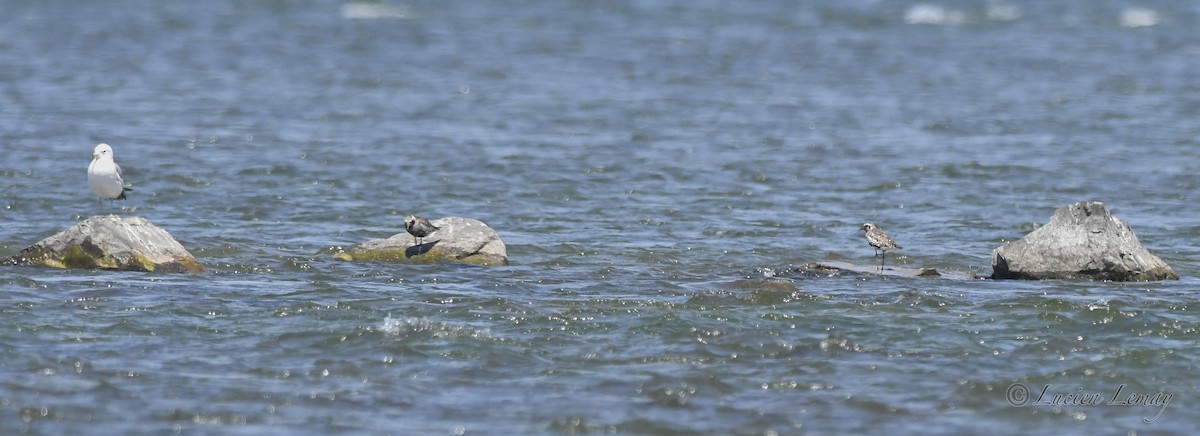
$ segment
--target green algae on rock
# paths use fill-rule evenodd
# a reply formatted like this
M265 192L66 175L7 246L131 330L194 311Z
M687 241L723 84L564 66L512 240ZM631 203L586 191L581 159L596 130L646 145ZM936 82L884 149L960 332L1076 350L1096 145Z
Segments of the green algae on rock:
M68 229L42 240L2 262L10 265L39 266L59 268L106 269L132 271L149 271L179 273L197 273L207 271L186 249L167 232L141 217L122 218L115 215L91 217Z
M352 246L333 254L334 258L347 261L360 261L429 264L444 263L467 263L481 265L508 265L506 247L494 229L479 220L459 217L447 217L432 221L433 225L439 227L437 231L423 238L423 244L417 245L414 237L406 232L402 232L385 239L376 239Z

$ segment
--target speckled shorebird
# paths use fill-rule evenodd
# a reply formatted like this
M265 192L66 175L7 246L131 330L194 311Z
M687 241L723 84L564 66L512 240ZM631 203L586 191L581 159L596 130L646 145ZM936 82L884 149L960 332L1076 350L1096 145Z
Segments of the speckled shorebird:
M873 223L863 223L862 228L865 232L865 236L869 245L873 247L876 251L876 257L882 254L880 271L883 270L886 259L886 254L887 250L902 248L887 234Z
M414 236L417 240L417 246L422 245L423 238L440 229L439 227L432 225L430 221L424 218L413 215L410 215L405 218L405 227L408 233Z
M123 180L120 166L115 163L113 149L108 144L100 143L94 149L88 171L88 183L92 192L99 196L101 202L105 199L109 199L111 204L114 199L126 199L125 191L130 191Z

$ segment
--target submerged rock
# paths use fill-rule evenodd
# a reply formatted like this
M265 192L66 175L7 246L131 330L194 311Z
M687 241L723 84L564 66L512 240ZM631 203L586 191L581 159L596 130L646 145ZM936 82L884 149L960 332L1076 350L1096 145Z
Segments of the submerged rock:
M1179 278L1170 266L1142 246L1129 226L1111 214L1102 202L1081 202L1057 209L1048 224L1033 231L1020 240L1006 244L994 250L992 255L993 279L1061 279L1080 278L1117 281L1147 281Z
M497 233L485 223L474 219L458 217L446 217L431 222L438 230L424 237L421 245L416 245L416 239L407 232L398 233L388 238L371 240L348 248L335 254L336 259L348 261L369 261L423 263L439 263L462 262L483 265L508 265L506 247Z
M5 264L67 268L104 269L135 271L151 271L185 273L197 273L207 271L186 249L167 232L141 217L122 218L115 215L91 217L66 230L45 239L5 260Z
M811 263L785 271L779 275L786 277L791 276L824 277L836 276L846 273L901 277L928 278L936 278L956 280L971 280L976 278L970 274L958 271L940 271L935 268L927 268L888 267L881 272L877 265L864 266L838 261L822 261L824 262Z

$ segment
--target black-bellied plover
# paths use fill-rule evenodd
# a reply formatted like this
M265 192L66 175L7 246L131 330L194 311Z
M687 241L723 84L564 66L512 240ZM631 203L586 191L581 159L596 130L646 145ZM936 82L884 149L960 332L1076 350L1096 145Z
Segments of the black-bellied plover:
M120 166L115 163L113 150L109 145L102 143L96 146L92 155L92 160L88 169L88 183L91 191L100 197L100 202L104 199L109 199L111 204L114 199L126 199L125 192L132 190L124 185Z
M435 226L428 220L424 218L412 215L410 215L405 218L405 227L407 232L416 238L418 246L422 244L424 236L425 237L440 229L441 228Z
M880 270L882 272L886 258L886 254L887 250L903 248L881 229L872 223L864 223L861 230L864 230L867 241L876 251L876 257L882 255Z

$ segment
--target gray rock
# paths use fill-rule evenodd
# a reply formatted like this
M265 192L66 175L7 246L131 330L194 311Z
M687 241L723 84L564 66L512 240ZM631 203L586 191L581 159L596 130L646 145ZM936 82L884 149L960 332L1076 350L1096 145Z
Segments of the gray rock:
M68 229L43 240L5 260L4 264L66 268L107 269L135 271L149 271L191 273L205 272L205 268L177 241L163 229L154 225L142 217L121 218L115 215L91 217Z
M420 263L440 263L461 262L484 265L508 265L506 246L495 231L485 223L474 219L458 217L446 217L430 222L441 229L423 238L422 245L415 245L416 239L407 232L400 232L388 238L371 240L345 249L334 254L335 258L348 261L362 261Z
M1129 226L1111 214L1102 202L1081 202L1057 209L1048 224L1033 231L1020 240L1006 244L994 250L992 255L993 279L1068 279L1079 278L1118 281L1144 281L1170 279L1178 279L1178 275L1162 260L1145 249Z

